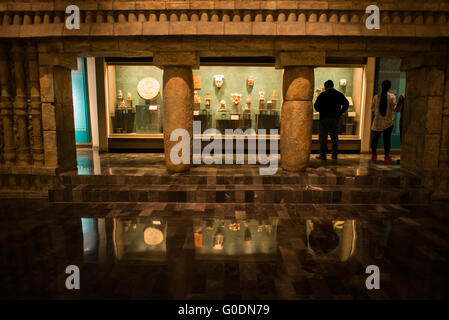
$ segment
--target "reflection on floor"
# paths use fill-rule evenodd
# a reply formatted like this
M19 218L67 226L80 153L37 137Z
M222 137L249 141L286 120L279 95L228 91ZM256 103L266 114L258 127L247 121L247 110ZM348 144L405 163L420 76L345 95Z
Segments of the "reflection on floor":
M0 200L0 298L62 298L66 299L121 298L178 299L380 299L449 298L449 219L447 215L449 204L439 204L415 206L385 205L340 205L214 204L139 203L133 204L53 204L46 201L28 200L20 201ZM65 268L71 264L79 266L81 273L81 290L66 290L65 285ZM372 264L379 266L381 273L381 290L367 290L365 268Z
M147 175L172 176L219 175L223 175L231 173L234 175L244 175L248 176L259 175L259 165L250 165L246 164L242 165L194 165L189 173L177 174L169 174L165 167L164 154L152 153L100 153L87 149L78 149L77 153L78 169L78 175L127 175L142 176ZM351 176L361 176L369 174L398 175L405 172L400 170L400 167L396 160L399 160L399 156L394 156L395 161L389 165L384 165L382 157L378 156L380 160L375 163L370 162L370 155L362 154L340 154L338 160L334 160L330 159L326 162L316 159L312 154L309 167L305 173L322 175L326 174L339 174ZM293 175L279 169L276 176ZM70 175L77 174L72 172L65 175ZM245 163L247 163L247 158L245 155Z
M286 172L280 169L273 175L260 175L258 165L199 165L184 173L169 173L165 168L163 154L94 154L84 151L79 153L79 171L62 174L60 184L49 192L49 199L53 202L154 202L187 203L287 203L346 204L424 204L430 202L430 192L422 186L420 178L401 169L398 165L385 165L381 162L372 164L366 155L342 155L338 161L330 160L325 163L314 158L305 172L296 173Z

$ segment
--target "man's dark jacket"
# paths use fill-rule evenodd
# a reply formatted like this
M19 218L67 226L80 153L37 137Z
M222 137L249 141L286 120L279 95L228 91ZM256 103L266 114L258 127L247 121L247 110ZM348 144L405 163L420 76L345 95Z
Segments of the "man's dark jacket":
M349 102L344 95L340 92L332 88L333 89L328 89L320 94L317 99L314 105L315 109L320 113L320 119L334 118L338 118L349 109Z

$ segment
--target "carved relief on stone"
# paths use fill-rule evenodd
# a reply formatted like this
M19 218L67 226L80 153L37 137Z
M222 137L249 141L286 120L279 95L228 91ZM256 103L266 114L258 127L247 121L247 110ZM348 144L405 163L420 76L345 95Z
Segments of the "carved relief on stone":
M140 97L145 100L152 100L158 97L161 87L159 82L155 79L151 77L147 77L139 81L139 82L137 86L137 91Z

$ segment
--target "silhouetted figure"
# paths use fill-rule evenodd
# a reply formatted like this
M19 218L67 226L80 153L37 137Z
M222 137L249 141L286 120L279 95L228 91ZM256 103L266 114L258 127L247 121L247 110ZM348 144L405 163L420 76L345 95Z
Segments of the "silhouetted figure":
M393 161L390 156L391 140L391 136L394 126L394 117L393 113L396 105L396 98L394 94L389 91L391 87L391 81L387 80L382 82L382 92L374 97L372 106L375 116L372 126L373 135L371 147L372 149L372 154L371 161L377 161L377 148L379 139L382 133L383 137L385 153L384 163L389 164Z
M338 159L338 134L339 122L341 115L347 111L349 107L349 102L342 93L334 89L334 84L332 80L325 81L325 91L320 94L317 99L314 106L316 110L320 113L319 128L320 152L318 159L325 160L328 152L327 144L328 140L328 134L330 134L332 142L332 159Z

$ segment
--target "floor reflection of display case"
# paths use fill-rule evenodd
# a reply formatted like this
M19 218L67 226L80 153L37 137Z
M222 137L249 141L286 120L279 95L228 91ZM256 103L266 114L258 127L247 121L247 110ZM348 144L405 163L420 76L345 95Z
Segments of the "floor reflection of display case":
M262 129L266 129L268 134L270 129L275 129L279 130L280 128L280 118L279 111L260 111L260 113L256 115L256 126L257 130Z
M199 260L220 260L224 259L244 261L272 261L277 259L277 219L265 220L234 220L208 219L206 220L194 219L193 222L195 253L195 258Z
M126 108L127 109L117 109L115 112L115 133L130 133L134 132L134 128L135 120L136 115L134 110Z
M162 122L161 111L159 106L137 105L136 108L136 134L155 134L162 133Z
M116 259L119 261L129 260L134 261L147 261L162 262L166 260L166 245L167 223L163 219L138 218L134 219L114 219L114 229L113 236Z

